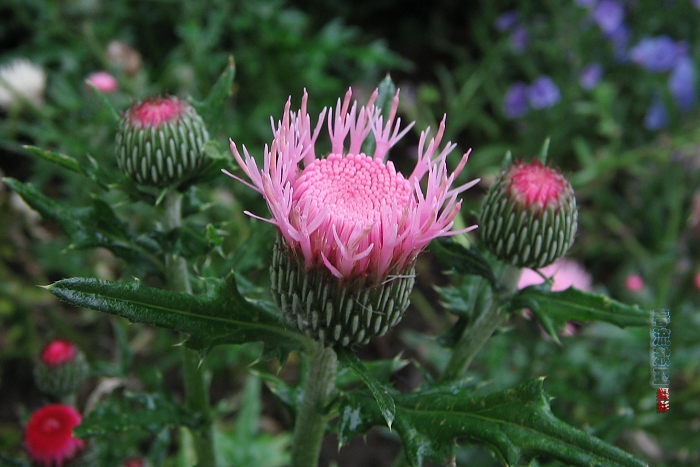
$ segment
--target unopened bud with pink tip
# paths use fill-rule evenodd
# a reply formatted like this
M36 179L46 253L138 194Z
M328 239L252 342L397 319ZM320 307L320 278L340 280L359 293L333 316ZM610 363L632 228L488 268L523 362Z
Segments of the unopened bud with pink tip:
M516 267L539 268L552 263L566 253L573 243L577 227L577 217L576 200L570 183L559 171L544 165L538 159L528 163L520 161L511 165L501 173L486 195L480 211L480 235L487 248L498 258Z
M203 120L194 108L187 102L176 97L158 97L148 99L132 106L123 116L116 138L116 156L119 167L139 184L161 187L177 185L198 175L208 161L203 148L209 137Z
M72 342L66 340L58 339L48 343L41 352L40 357L34 368L34 375L37 386L44 393L59 398L76 392L88 377L89 369L84 353L77 348Z

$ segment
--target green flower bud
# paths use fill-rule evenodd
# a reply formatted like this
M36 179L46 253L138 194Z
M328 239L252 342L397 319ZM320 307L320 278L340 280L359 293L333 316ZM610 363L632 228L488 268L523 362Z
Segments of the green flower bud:
M34 371L35 381L38 387L43 393L59 398L76 392L88 377L89 369L84 353L77 348L73 343L65 340L54 340L45 346L41 353L39 361L35 364Z
M570 183L559 171L543 165L538 159L530 163L516 162L501 173L486 195L480 211L480 232L482 240L490 251L498 258L516 267L539 268L550 264L566 253L573 243L577 227L577 212L575 195Z
M124 113L116 138L116 156L119 168L140 184L161 187L179 184L197 175L206 164L207 158L202 149L209 137L203 121L194 108L186 102L175 97L148 99L133 106Z

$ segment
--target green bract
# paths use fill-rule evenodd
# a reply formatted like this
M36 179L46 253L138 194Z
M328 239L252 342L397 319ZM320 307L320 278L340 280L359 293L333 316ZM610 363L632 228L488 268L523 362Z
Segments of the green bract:
M327 269L318 267L306 272L302 261L297 260L294 252L287 247L282 239L278 239L274 249L271 271L271 288L274 299L282 311L287 323L301 332L314 339L327 344L346 346L357 343L368 343L371 338L383 335L400 321L409 303L409 298L415 282L415 271L411 265L405 273L396 275L379 284L366 284L362 278L353 279L349 282L336 278Z
M205 165L207 158L202 148L209 138L204 122L195 109L186 102L174 97L165 97L146 100L131 107L122 118L116 138L116 156L119 167L139 184L160 187L176 185L197 175Z
M539 268L550 264L566 253L573 243L577 227L578 216L574 192L568 180L558 171L542 165L539 161L526 164L519 162L512 165L501 173L494 184L490 188L483 202L480 213L480 230L481 237L488 249L498 258L516 267Z

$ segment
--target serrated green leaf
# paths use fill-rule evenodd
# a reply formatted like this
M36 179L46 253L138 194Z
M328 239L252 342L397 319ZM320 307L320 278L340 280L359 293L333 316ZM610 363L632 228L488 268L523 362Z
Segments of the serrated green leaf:
M620 327L633 326L648 326L648 311L643 310L637 305L628 305L612 299L606 296L582 291L571 287L563 291L553 292L542 286L529 286L519 291L510 301L508 306L512 312L527 307L538 317L546 331L555 339L557 339L557 331L565 326L566 322L572 320L583 322L594 321L605 321Z
M98 436L106 436L114 433L141 430L155 433L167 427L184 426L196 428L202 423L201 416L188 412L163 394L132 393L126 392L120 396L112 397L101 403L83 419L80 425L74 429L75 435L80 438L88 438Z
M109 205L98 198L93 197L93 206L88 208L73 209L64 207L38 190L35 186L23 183L11 178L4 178L3 181L20 195L28 204L45 218L57 222L69 238L71 243L70 247L75 249L98 247L103 247L108 249L131 264L149 262L151 267L160 270L164 267L161 259L157 256L158 246L148 239L134 234L125 222L118 218Z
M365 384L376 400L377 406L390 429L394 421L396 407L393 399L387 388L369 373L363 364L351 350L343 348L337 351L339 363L353 370L357 375Z
M110 185L114 180L107 179L106 175L96 168L86 166L73 157L34 146L29 145L25 145L24 149L36 156L71 171L82 175L91 179L104 189L108 189Z
M180 331L190 335L183 345L204 353L216 345L225 344L239 344L259 341L264 343L266 350L282 360L288 350L306 347L309 338L283 327L278 316L247 300L239 293L233 272L226 280L213 280L208 283L207 293L198 296L148 287L139 282L122 283L88 278L74 278L61 280L47 287L49 291L62 300L74 305L93 309L123 317L131 321Z
M411 466L421 466L426 459L439 463L451 455L457 439L467 439L488 446L509 466L538 457L555 458L565 463L584 467L599 466L644 467L645 463L620 449L561 421L551 413L548 396L543 389L543 377L508 390L490 394L484 397L474 397L459 388L437 388L418 393L394 395L396 406L395 428L403 440L406 456ZM353 436L382 423L382 416L370 396L357 393L348 393L340 409L339 440L345 443Z
M232 93L231 89L235 75L235 62L233 56L230 56L226 67L204 101L200 103L193 103L211 133L215 133L221 122L221 113L228 99Z
M489 283L494 291L498 291L501 288L490 265L475 246L468 249L455 241L445 237L441 237L434 240L430 243L429 248L447 270L467 275L478 275L485 278Z

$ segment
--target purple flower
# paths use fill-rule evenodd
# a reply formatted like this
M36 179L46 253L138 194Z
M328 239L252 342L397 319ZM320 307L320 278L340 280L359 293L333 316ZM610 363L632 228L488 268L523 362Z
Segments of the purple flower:
M592 63L585 66L581 73L579 81L581 86L586 90L590 90L594 88L599 82L601 80L603 71L602 66L598 63Z
M700 9L700 0L692 0L692 2L696 8Z
M612 34L622 23L624 18L624 9L622 4L614 0L601 0L592 12L592 18L605 34Z
M529 110L528 105L528 86L523 82L515 82L508 88L503 101L503 110L506 117L510 119L521 117L527 114Z
M628 61L628 57L627 46L629 41L630 35L628 28L624 25L620 25L616 30L605 36L612 43L615 55L615 59L619 62L624 62Z
M497 17L494 23L495 28L500 32L509 31L515 26L518 21L519 14L517 10L511 10L507 12L502 14Z
M525 26L520 25L515 28L511 34L510 39L511 45L513 50L517 53L522 53L526 48L528 44L529 40L529 34Z
M536 109L540 109L550 107L557 103L560 99L560 92L558 87L551 78L545 75L542 75L536 79L528 89L528 99L531 106Z
M695 87L696 81L696 76L694 64L691 58L686 56L677 61L670 76L668 84L671 93L676 103L681 110L686 111L694 106L696 99L696 91Z
M659 99L656 99L649 108L645 117L644 124L645 128L652 131L661 129L667 125L668 121L668 115L664 105Z
M587 8L591 8L596 5L597 1L598 0L575 0L575 3L580 6L583 7Z
M687 53L688 45L683 42L674 42L670 37L663 35L663 36L643 38L638 44L631 49L630 54L633 61L645 69L652 72L666 72L671 70L679 59Z

